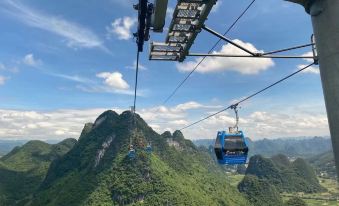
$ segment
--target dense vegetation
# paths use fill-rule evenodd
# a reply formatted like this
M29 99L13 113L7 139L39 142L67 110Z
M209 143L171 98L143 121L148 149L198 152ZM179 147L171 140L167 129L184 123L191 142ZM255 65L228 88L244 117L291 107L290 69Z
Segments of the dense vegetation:
M333 152L332 150L327 152L326 152L319 155L316 155L308 159L308 160L312 166L314 166L318 175L329 178L336 178L336 167L335 165Z
M286 156L280 155L270 158L265 158L259 155L251 157L248 167L246 171L246 175L253 175L259 178L259 179L263 179L275 186L278 191L283 192L299 192L312 193L325 191L325 189L320 185L313 169L307 162L299 158L292 162L289 162Z
M34 186L34 195L25 195L21 202L14 204L7 203L3 205L23 205L42 206L65 205L69 206L76 205L241 205L249 205L246 199L236 188L229 185L223 171L211 158L206 150L199 150L191 141L184 139L182 133L177 131L172 134L168 132L160 135L155 132L137 115L136 131L133 127L131 112L125 112L120 115L112 111L107 111L98 117L94 124L86 124L79 140L71 150L65 154L54 158L50 156L46 145L42 142L38 149L42 150L38 156L43 159L54 161L50 164L46 163L40 173L39 180L31 181ZM128 145L131 139L136 148L137 154L135 160L127 157ZM152 143L153 152L149 154L144 149L148 141ZM12 159L13 164L19 160ZM16 152L16 148L9 156ZM13 166L14 168L22 166Z
M300 198L296 197L293 197L289 199L285 204L285 206L307 206L306 202L304 201Z
M253 205L258 206L282 206L283 202L276 188L267 181L263 179L260 179L255 176L250 175L246 175L243 180L239 183L238 187L239 191L245 194L248 199Z
M52 161L59 158L69 151L77 141L74 139L67 139L57 144L51 145L41 141L30 141L21 147L17 147L0 159L0 205L19 205L24 203L38 188L45 177L49 166Z

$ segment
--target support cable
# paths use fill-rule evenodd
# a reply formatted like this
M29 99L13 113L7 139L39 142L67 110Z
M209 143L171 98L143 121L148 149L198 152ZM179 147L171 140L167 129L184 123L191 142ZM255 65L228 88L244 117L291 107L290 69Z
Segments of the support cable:
M137 54L136 66L135 81L134 96L133 109L132 107L133 123L134 130L133 133L134 135L130 136L130 148L133 144L132 136L133 136L137 133L134 132L137 130L136 113L135 114L136 110L136 105L137 95L138 81L139 65L139 57L140 51L139 53L139 49L138 47Z
M180 129L180 131L181 131L199 123L210 118L219 114L229 109L233 108L246 101L263 92L286 80L295 75L301 72L314 65L316 64L314 62L300 69L285 77L266 87L239 101L238 102L227 107L202 119L192 123Z
M139 64L139 54L140 54L138 50L137 53L136 68L135 83L134 96L134 100L133 109L135 115L136 105L137 94L138 80Z
M207 57L203 57L195 66L191 71L179 84L173 91L165 100L163 103L164 104L166 104L176 93L179 89L188 79L195 71L206 58ZM223 35L224 36L228 34L231 30L250 8L254 3L257 0L252 0L252 1L238 17L232 24L225 32ZM220 38L212 47L209 51L208 53L210 54L216 47L222 39Z
M297 56L279 55L260 55L256 56L246 55L228 54L221 53L211 54L192 53L190 53L186 56L204 57L216 57L233 58L261 58L278 59L314 59L314 56Z
M315 44L313 43L309 43L311 44L308 44L297 46L284 49L282 49L274 51L267 52L260 54L263 55L275 54L278 53L288 51L302 48L312 46Z
M136 66L135 81L134 97L133 111L134 125L136 128L136 119L135 114L136 108L137 92L138 84L138 80L139 64L139 55L140 53L138 49L137 54Z

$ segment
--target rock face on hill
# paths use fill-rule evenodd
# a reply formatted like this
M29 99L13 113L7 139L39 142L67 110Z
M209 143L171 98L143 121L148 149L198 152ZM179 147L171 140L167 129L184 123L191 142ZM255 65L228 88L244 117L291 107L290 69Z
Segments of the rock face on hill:
M38 188L28 197L13 205L52 206L65 205L69 206L78 205L214 205L249 205L245 197L234 188L229 185L223 171L211 158L206 151L201 151L193 145L191 141L184 139L182 133L177 131L172 134L168 132L160 135L155 132L137 115L135 128L133 122L133 113L125 112L119 115L113 111L106 111L98 117L94 123L86 124L77 143L65 154L53 160L44 176L43 182L39 181L33 186ZM127 156L128 148L131 140L136 150L136 156L133 160ZM150 154L145 151L145 145L151 141L153 152Z
M326 190L320 185L313 169L305 160L299 158L292 162L288 161L287 157L280 155L275 156L271 158L265 158L259 155L251 157L248 167L246 171L246 175L252 175L264 180L273 185L281 192L303 192L308 193L321 192Z

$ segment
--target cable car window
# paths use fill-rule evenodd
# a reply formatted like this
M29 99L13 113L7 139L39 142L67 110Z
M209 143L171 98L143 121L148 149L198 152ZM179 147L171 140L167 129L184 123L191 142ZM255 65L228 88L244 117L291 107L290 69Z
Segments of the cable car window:
M230 150L237 150L246 148L246 145L243 139L239 136L227 136L229 137L225 138L224 148Z
M222 147L221 144L220 140L221 142L221 140L219 135L218 134L215 142L215 148L221 148Z

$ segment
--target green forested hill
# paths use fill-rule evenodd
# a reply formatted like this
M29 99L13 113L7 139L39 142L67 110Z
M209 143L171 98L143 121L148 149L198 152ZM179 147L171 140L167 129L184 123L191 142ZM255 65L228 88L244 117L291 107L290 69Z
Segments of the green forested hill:
M243 180L239 183L238 188L240 192L244 193L251 203L256 206L282 206L283 202L277 189L266 180L264 179L259 179L258 177L251 175L246 175Z
M259 155L257 155L250 158L248 167L246 171L246 175L253 175L261 179L265 180L272 185L274 185L279 192L299 192L312 193L326 191L319 183L314 170L305 160L299 158L292 162L289 162L287 158L282 155L280 155L270 158L265 158Z
M211 158L206 151L201 151L189 141L185 140L181 132L177 131L172 134L167 132L160 136L154 131L137 115L137 130L133 129L132 113L126 111L120 115L112 111L107 111L98 117L94 124L86 124L77 144L65 155L53 161L43 182L28 204L33 206L76 205L179 205L228 205L233 206L249 205L244 196L228 183L223 171ZM131 136L138 154L134 160L126 157ZM144 150L145 145L149 140L152 144L153 154L147 154Z
M30 197L37 189L44 179L49 166L52 161L60 157L66 153L75 145L76 141L75 139L67 139L57 144L51 145L41 141L31 141L20 147L17 147L0 159L0 205L20 205L24 203L25 199L29 199Z
M335 178L336 178L336 167L335 165L333 152L332 150L327 152L326 152L319 155L316 155L308 159L308 162L315 167L318 174L318 175L326 177Z

